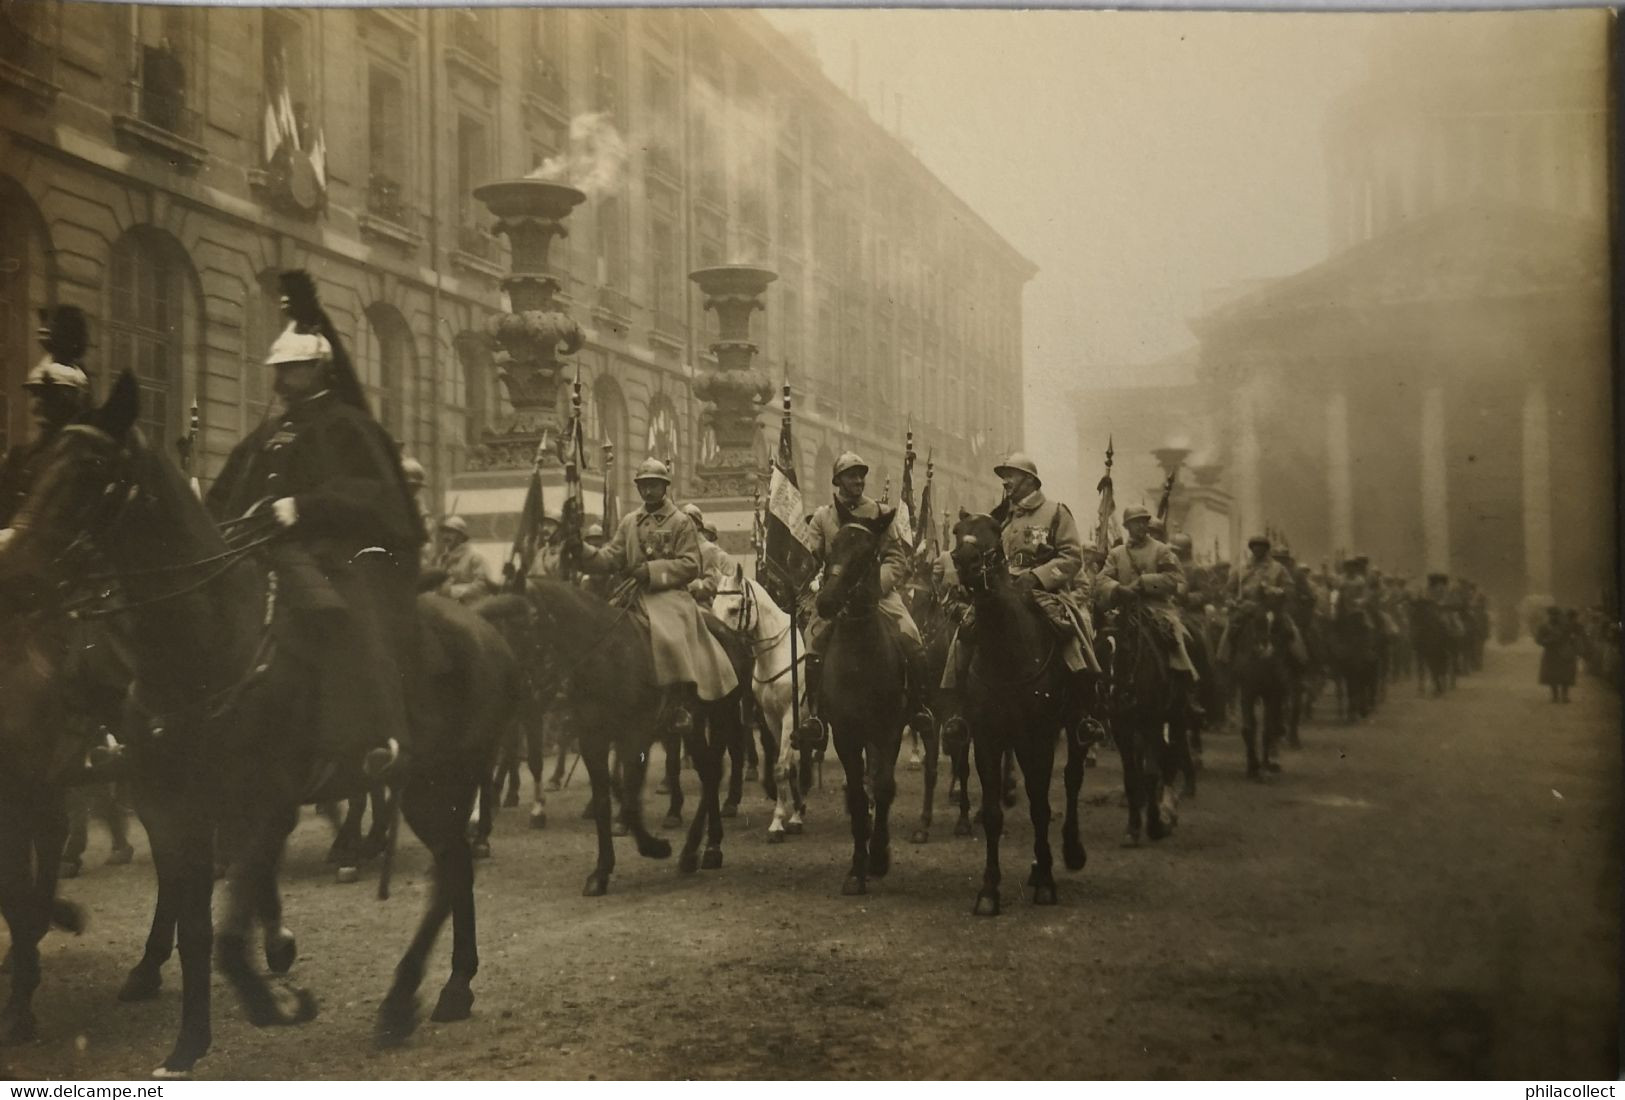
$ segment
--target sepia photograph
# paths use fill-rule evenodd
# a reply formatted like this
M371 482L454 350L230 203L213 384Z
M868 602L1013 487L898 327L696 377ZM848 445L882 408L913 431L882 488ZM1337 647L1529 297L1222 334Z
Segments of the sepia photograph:
M1618 31L1611 9L1414 12L166 5L0 0L0 1079L25 1082L1028 1081L1148 1082L1161 1091L1257 1081L1612 1082L1621 1074L1622 773L1616 199Z

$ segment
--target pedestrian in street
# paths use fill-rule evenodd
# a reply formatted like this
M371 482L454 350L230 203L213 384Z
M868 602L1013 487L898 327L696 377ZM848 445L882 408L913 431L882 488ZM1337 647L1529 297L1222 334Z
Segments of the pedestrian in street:
M1538 681L1550 688L1552 702L1569 703L1569 691L1576 679L1578 658L1578 639L1563 611L1556 607L1550 607L1547 614L1547 620L1537 632L1536 640L1543 650Z

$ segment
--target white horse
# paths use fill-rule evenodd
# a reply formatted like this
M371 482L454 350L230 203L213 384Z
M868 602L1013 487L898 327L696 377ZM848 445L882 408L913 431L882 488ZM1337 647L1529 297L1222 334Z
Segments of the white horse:
M806 804L792 739L795 723L792 690L799 696L794 700L804 712L807 705L804 672L805 644L798 630L792 635L790 616L778 607L765 588L737 567L730 586L717 590L711 607L714 616L749 640L754 655L753 692L768 733L775 736L778 750L773 772L776 806L768 832L769 843L781 843L787 834L801 834ZM796 653L797 675L791 676L792 652Z

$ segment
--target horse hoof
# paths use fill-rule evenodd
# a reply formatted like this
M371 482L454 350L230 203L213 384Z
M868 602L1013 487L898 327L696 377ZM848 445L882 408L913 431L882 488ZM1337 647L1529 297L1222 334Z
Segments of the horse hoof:
M661 838L650 837L646 840L639 840L638 845L639 854L646 858L661 860L669 858L672 852L671 843Z
M537 830L544 829L547 823L547 816L545 811L535 810L533 808L528 817L528 824L529 828Z
M77 878L81 873L82 867L80 861L63 861L59 864L58 873L59 880L65 880Z
M587 879L582 892L583 897L601 897L607 893L607 874L601 874L594 872Z
M1000 900L996 891L985 890L978 894L973 910L973 915L985 917L994 917L1000 915L1001 909Z
M871 877L884 878L889 871L890 865L890 857L889 846L870 850L868 865L868 872Z
M419 1008L416 996L397 996L391 992L380 1006L374 1030L374 1041L377 1046L386 1048L402 1045L417 1029Z
M119 866L126 865L132 862L134 854L134 848L128 845L113 848L106 862L110 866Z
M662 829L672 830L680 828L684 825L684 820L681 813L668 813L662 823Z
M727 802L721 808L720 813L723 818L736 818L738 815L738 804L734 802Z
M546 789L550 791L557 791L562 789L562 781L559 776L551 776L547 784Z
M462 1021L470 1018L474 995L466 984L453 985L448 983L442 990L435 1007L430 1016L431 1021L439 1023Z
M1049 906L1058 904L1057 886L1052 882L1047 883L1041 883L1035 886L1032 901L1033 905Z
M515 808L519 806L520 802L519 796L517 790L509 790L505 795L501 804L502 808Z
M290 971L297 957L297 949L295 937L284 928L267 938L265 946L265 958L268 970L276 974L285 974Z
M1152 821L1147 823L1146 828L1146 835L1153 841L1159 841L1166 838L1170 830L1158 821Z
M1081 841L1075 840L1063 841L1063 856L1064 864L1069 871L1075 872L1083 870L1087 861L1087 852Z
M678 871L683 874L691 874L697 872L699 868L698 854L691 850L685 850L680 856L677 865Z
M717 870L723 866L723 854L720 847L709 847L704 852L701 862L701 868L705 870Z
M342 884L352 884L358 882L359 878L359 869L355 866L339 866L335 872L335 882Z
M478 840L471 843L471 853L474 859L486 859L491 858L492 852L491 846L488 841Z
M53 900L51 905L50 922L53 927L77 936L83 933L88 924L84 909L75 903L59 898Z
M180 1038L163 1063L152 1072L152 1078L160 1080L189 1080L197 1062L207 1052L211 1045L211 1036L206 1033L198 1036Z
M799 821L788 821L785 825L785 832L790 835L802 835L804 828L804 824Z
M0 1014L0 1045L11 1045L32 1042L36 1036L37 1020L32 1011L26 1008L18 1010L9 1009Z
M123 1003L136 1003L156 998L161 988L161 969L155 966L150 968L142 964L137 964L129 973L117 994L117 1000Z
M630 830L628 825L623 821L616 820L611 827L611 835L614 837L625 837L630 835Z
M916 844L926 844L929 840L929 830L924 827L918 827L912 833L910 839L911 843Z
M867 894L866 879L855 874L849 874L843 884L842 892L844 896L861 896Z
M967 837L973 835L973 828L970 820L965 817L961 816L956 823L953 833L957 837Z
M767 842L770 844L782 844L785 840L787 834L787 830L783 829L776 830L770 829L767 834Z

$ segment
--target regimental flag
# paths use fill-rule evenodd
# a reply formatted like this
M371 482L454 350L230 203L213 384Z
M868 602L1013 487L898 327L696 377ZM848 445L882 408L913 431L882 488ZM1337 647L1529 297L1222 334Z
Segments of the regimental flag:
M906 545L913 548L916 543L914 524L914 498L912 476L912 469L915 459L912 430L908 429L906 440L903 471L898 504L898 514L894 524L896 532Z
M933 560L940 554L940 546L935 526L931 520L933 513L933 488L934 462L928 453L925 484L920 497L919 513L921 520L916 529L913 545L916 550L923 544L929 544L930 553Z
M1100 497L1096 535L1096 546L1103 553L1109 552L1119 530L1115 513L1116 509L1113 483L1111 473L1114 454L1112 442L1109 436L1108 447L1105 458L1105 472L1097 487Z
M581 475L586 466L584 443L580 370L578 366L572 386L570 423L561 450L566 485L566 510L560 526L579 525L585 512ZM575 568L567 561L563 573L565 580L574 580Z
M518 584L529 575L537 554L546 538L547 522L544 507L540 457L540 450L546 446L545 438L539 449L538 460L533 466L530 481L520 515L519 522L508 560L512 572L510 584Z
M790 609L818 567L812 551L816 543L794 470L790 386L786 383L783 388L783 416L778 451L772 467L765 520L765 547L758 578L782 608Z
M614 470L614 448L612 443L605 443L603 447L604 453L604 466L603 470L604 482L602 516L602 527L607 536L612 534L619 521L618 493L615 487Z

